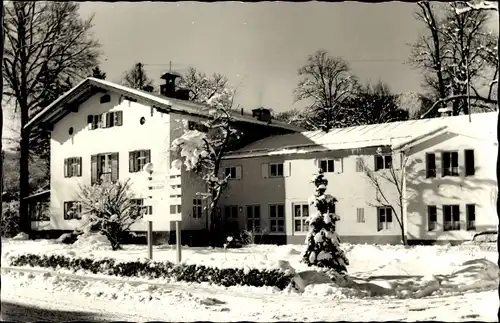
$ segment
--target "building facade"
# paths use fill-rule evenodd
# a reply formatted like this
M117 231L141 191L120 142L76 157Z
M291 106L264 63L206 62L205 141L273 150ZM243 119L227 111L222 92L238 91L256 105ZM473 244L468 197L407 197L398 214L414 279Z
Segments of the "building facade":
M338 198L335 212L341 216L336 228L342 240L357 243L401 243L403 233L409 241L418 242L442 240L449 241L470 240L476 232L497 228L498 221L496 214L496 198L497 192L496 171L497 143L495 137L497 113L473 114L470 122L468 116L449 117L338 129L334 129L330 133L306 132L267 138L251 144L226 156L223 167L231 179L219 205L226 219L236 222L239 228L264 233L270 240L280 243L303 243L308 228L305 222L309 212L308 200L314 189L310 179L320 166L324 170L329 183L327 192ZM367 175L367 169L377 179L378 187Z
M194 176L185 172L177 173L171 169L171 161L177 157L169 151L173 140L182 136L187 121L189 128L198 128L208 112L205 106L132 89L106 81L89 78L73 88L34 118L27 127L42 129L50 132L50 218L33 219L32 230L70 231L81 227L83 210L78 201L78 193L82 186L95 184L99 179L107 178L114 182L129 180L137 204L144 205L145 199L154 194L154 198L163 200L146 211L158 217L168 213L180 213L182 217L182 230L189 231L206 230L206 214L199 211L200 198L195 194L203 189L203 183ZM275 122L262 121L241 111L233 115L237 129L255 129L244 136L243 143L275 134L298 131L293 127ZM148 176L142 171L145 164L150 162L154 165L153 180L163 188L154 193L148 190ZM160 220L154 223L154 231L170 231L173 227L170 221ZM131 231L146 232L146 222L138 221L131 227Z

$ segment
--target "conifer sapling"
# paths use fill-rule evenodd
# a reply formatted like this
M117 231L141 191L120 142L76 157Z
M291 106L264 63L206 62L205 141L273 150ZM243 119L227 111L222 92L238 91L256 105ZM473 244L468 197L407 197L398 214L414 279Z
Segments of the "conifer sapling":
M303 256L303 261L310 266L316 266L331 269L339 273L347 273L348 260L344 253L340 248L340 241L338 236L335 231L336 221L340 220L339 216L335 214L335 208L336 198L328 194L325 194L328 182L328 180L324 177L323 170L319 169L317 174L315 174L312 181L316 187L314 195L309 199L310 211L309 217L306 221L309 226L309 230L306 239L307 248Z

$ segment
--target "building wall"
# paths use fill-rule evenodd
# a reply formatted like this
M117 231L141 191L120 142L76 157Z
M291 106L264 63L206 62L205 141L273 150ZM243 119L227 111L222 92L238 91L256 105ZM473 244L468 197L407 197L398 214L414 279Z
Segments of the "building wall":
M305 236L305 232L296 232L294 226L294 204L308 204L308 198L314 193L314 186L311 181L318 168L317 160L325 158L337 159L334 173L324 173L329 182L327 192L337 198L336 211L341 219L337 224L337 231L344 241L355 241L390 242L395 240L400 241L401 231L394 217L392 227L378 231L378 223L375 192L365 173L356 171L356 164L357 158L362 158L368 166L374 167L374 156L369 154L374 152L364 150L353 153L345 151L333 151L326 153L321 153L291 156L273 156L224 161L224 166L242 166L242 178L238 180L230 180L228 187L223 196L220 205L237 205L243 208L239 214L240 228L246 230L246 216L245 205L261 204L261 225L269 233L269 204L285 204L285 234L289 243L303 243ZM262 178L262 164L285 162L285 176L280 178ZM384 192L389 199L394 200L397 196L395 186L382 184ZM358 223L357 208L363 209L365 222Z
M51 220L50 229L73 230L81 225L80 220L64 220L64 202L74 200L80 185L91 185L91 155L110 152L119 152L119 181L131 179L132 188L139 198L144 197L143 190L145 183L145 176L141 173L129 173L128 161L129 151L145 149L151 149L151 161L155 166L155 170L159 173L167 171L168 160L165 160L165 151L169 148L170 138L169 128L170 116L157 111L148 106L123 99L118 95L111 93L111 101L101 105L99 101L101 94L94 95L79 106L79 112L71 113L55 124L51 136L51 193L50 200ZM102 129L90 130L87 121L87 116L117 110L123 110L123 125ZM82 157L82 177L64 178L64 159L70 157ZM138 223L132 229L145 228L145 223ZM142 126L139 121L142 116L147 120ZM73 135L69 135L70 126L74 129Z
M420 240L468 240L477 232L496 228L498 222L496 212L496 197L497 193L496 170L497 147L494 143L465 136L459 136L451 134L444 134L421 143L413 148L408 164L407 187L408 238ZM443 205L452 205L457 203L460 207L460 231L443 231ZM442 151L458 151L459 177L448 176L442 177L441 158ZM464 149L474 149L475 165L475 174L471 176L465 176ZM476 204L476 231L466 231L466 204ZM437 178L426 178L426 153L435 153L437 169ZM436 230L429 231L427 205L437 205L437 226Z

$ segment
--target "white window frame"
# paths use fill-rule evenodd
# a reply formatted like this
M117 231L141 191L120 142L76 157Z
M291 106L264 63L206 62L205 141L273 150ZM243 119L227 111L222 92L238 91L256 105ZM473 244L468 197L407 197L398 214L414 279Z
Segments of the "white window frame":
M172 215L176 214L180 214L182 213L182 209L181 205L170 205L170 214Z
M231 180L237 180L241 179L242 167L237 165L235 166L228 166L224 167L224 176Z
M133 201L132 202L138 206L145 210L144 216L145 215L152 215L153 213L153 208L151 205L147 206L144 206L144 199L142 198L135 198L131 200Z
M278 204L270 204L269 207L269 215L270 233L277 234L281 234L285 233L286 229L285 224L286 219L285 214L285 204L281 203L276 203ZM283 211L281 215L279 211L281 206L282 211ZM272 211L274 208L274 212ZM280 231L280 227L282 228ZM282 223L282 225L279 224Z
M68 221L69 220L81 220L82 218L82 205L80 202L76 201L64 201L63 208L63 219ZM68 212L76 212L72 215L69 215ZM68 205L68 207L65 206Z
M269 177L271 178L284 177L284 169L285 167L284 163L270 163L269 166ZM273 166L276 166L276 174L274 175L272 174L272 170ZM281 165L281 175L279 171Z
M377 208L377 219L378 231L387 230L388 230L392 229L394 220L393 219L395 215L394 215L391 207L389 206L380 206L378 207ZM388 212L391 216L390 218L391 222L387 220L387 216ZM383 216L384 220L381 219Z
M394 160L393 162L393 158L392 154L383 154L381 155L375 155L374 162L375 163L374 167L375 171L384 170L390 169L392 167ZM378 169L377 160L380 158L382 158L382 167ZM387 160L389 158L390 158L390 162L389 164Z
M460 175L459 172L459 152L457 151L442 151L441 155L442 177L456 177ZM449 159L450 163L449 165L445 165L445 164L444 156L446 155L449 154ZM456 164L454 167L453 162L453 158L452 158L455 153L457 157L456 160Z
M309 218L310 210L310 205L306 202L300 202L296 203L292 203L293 220L293 232L296 233L301 234L305 234L307 233L309 229L309 225L304 221ZM300 208L299 215L296 214L296 207L299 206ZM297 229L296 222L299 221L300 227L298 231ZM303 215L305 214L304 210L307 209L307 215Z
M199 219L203 217L203 200L198 198L194 198L193 201L192 212L192 216L193 218L197 218Z
M443 214L443 231L460 231L461 227L460 222L460 205L456 204L450 205L452 204L448 205L444 205L442 206ZM447 213L448 209L450 212L450 221L446 220ZM458 220L454 219L457 218L454 216L458 216ZM457 215L454 211L456 210L458 214Z
M335 172L335 160L331 158L326 158L322 159L319 159L318 163L320 168L322 169L324 173L331 173ZM325 168L323 168L323 163L325 163ZM330 167L331 165L331 169Z

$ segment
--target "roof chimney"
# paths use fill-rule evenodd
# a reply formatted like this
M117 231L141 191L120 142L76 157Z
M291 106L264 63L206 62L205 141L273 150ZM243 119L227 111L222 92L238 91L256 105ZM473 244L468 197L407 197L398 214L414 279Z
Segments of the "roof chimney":
M173 72L167 72L161 76L161 79L163 79L166 81L165 84L160 85L160 94L167 97L175 98L176 88L175 80L179 77L181 77L182 76L177 73Z
M255 118L260 121L266 122L270 122L271 120L271 113L270 109L265 109L267 108L259 107L261 108L253 109L252 112L252 116Z

